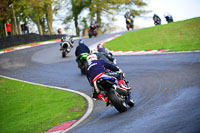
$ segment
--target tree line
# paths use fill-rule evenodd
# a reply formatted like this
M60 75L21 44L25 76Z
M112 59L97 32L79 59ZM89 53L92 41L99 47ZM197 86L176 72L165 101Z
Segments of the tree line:
M121 11L125 11L129 10L136 16L140 16L141 14L147 12L142 8L148 4L143 0L0 0L0 36L6 36L5 27L5 22L9 20L12 25L12 34L20 34L21 32L20 26L20 22L24 22L28 24L31 22L37 25L37 29L40 35L47 34L55 34L55 31L53 31L53 26L54 18L53 16L57 15L59 10L62 8L66 9L67 13L64 18L60 18L63 22L63 24L66 24L66 29L69 23L74 23L77 37L81 34L79 33L82 32L88 28L87 22L91 20L91 19L95 17L99 26L99 33L103 32L107 29L103 28L110 23L104 23L102 20L102 16L110 21L114 21L114 16ZM81 18L80 15L86 9L89 13L87 18ZM81 30L80 25L82 25L82 29Z

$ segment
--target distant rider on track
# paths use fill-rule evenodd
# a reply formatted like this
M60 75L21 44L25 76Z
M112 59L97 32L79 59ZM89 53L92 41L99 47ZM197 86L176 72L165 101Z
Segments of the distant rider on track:
M124 16L125 17L127 29L129 30L129 28L132 28L133 30L133 26L134 20L133 19L135 16L129 11L127 11ZM131 21L132 22L129 22L129 18ZM130 24L130 27L127 26Z
M79 45L77 46L75 51L76 61L78 63L78 67L81 68L81 66L84 66L83 62L81 61L82 55L85 55L83 54L88 55L90 54L90 50L86 44L84 44L84 42L81 38L79 41Z
M80 39L79 41L79 45L76 47L75 54L77 58L79 56L83 53L88 53L89 55L90 51L90 50L87 45L86 45L82 39Z
M67 51L70 51L71 48L73 48L73 42L74 44L73 37L71 36L65 35L67 36L62 37L61 40L60 46L61 46L60 50L63 50L63 48L66 44L67 46Z
M167 12L163 14L165 15L164 16L166 20L168 23L173 22L173 18L172 15Z
M155 14L154 13L153 20L155 25L160 25L161 24L161 20L159 16Z
M113 55L108 49L103 46L103 44L98 44L97 47L97 51L96 52L93 50L91 50L91 53L95 53L97 55L98 59L100 59L106 61L107 63L111 63L113 65L117 66L116 60L113 56Z

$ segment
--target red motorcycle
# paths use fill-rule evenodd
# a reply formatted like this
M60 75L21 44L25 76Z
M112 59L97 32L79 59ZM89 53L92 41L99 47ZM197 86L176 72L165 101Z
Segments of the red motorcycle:
M89 28L88 34L90 39L93 35L94 36L96 37L98 33L98 30L96 26L95 25L91 25Z

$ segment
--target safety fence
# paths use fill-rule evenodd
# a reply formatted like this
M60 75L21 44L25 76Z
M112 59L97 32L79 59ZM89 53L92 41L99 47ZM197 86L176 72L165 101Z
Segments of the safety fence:
M60 39L63 35L64 37L64 34L60 35L44 35L34 34L30 33L32 34L18 35L4 36L0 37L0 49L2 49L14 46L25 44L37 42L51 40L56 39Z

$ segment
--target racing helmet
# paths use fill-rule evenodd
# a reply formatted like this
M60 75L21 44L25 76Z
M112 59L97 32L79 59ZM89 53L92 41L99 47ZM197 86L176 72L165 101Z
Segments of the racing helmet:
M98 50L104 48L103 44L98 44L97 47Z
M171 16L168 12L164 12L164 17L168 17L166 16L170 17Z
M84 44L84 42L81 38L79 41L79 44Z
M89 54L87 58L87 61L88 63L94 60L97 60L97 55L95 54Z

